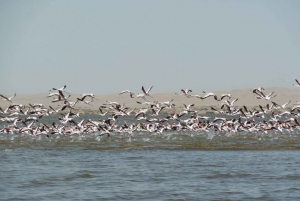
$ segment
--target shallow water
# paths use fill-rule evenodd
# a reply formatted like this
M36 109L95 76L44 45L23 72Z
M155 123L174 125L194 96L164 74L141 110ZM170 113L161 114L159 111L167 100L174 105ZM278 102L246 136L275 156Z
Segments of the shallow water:
M139 132L135 131L132 135L125 133L112 133L110 137L105 136L99 136L100 132L76 135L53 135L49 134L49 137L42 135L33 137L26 134L0 134L0 150L24 148L31 149L47 149L69 147L81 148L93 150L126 150L130 149L135 150L161 149L178 150L194 149L195 150L296 150L300 149L300 133L296 131L292 133L284 132L285 133L271 132L269 134L259 133L247 133L243 132L237 133L217 133L213 131L207 132L175 131L164 131L163 134L144 132ZM59 125L58 115L54 115L40 119L39 123L44 123L49 126L54 122ZM138 123L132 115L128 117L119 119L117 123L120 125L127 121L127 124ZM78 122L82 119L88 119L97 120L101 118L97 115L83 115L75 120ZM6 123L0 123L1 128ZM213 119L215 115L208 115ZM107 119L107 117L102 117L102 119Z
M230 133L226 134L207 133L167 132L164 134L153 134L142 132L137 132L131 136L127 134L113 134L109 137L105 136L99 136L99 133L95 133L82 135L69 135L65 136L53 135L48 138L44 135L33 137L19 134L15 135L7 134L0 135L0 150L15 149L23 148L27 149L46 150L56 148L79 148L91 150L142 150L157 149L180 150L185 150L189 149L194 150L300 150L300 134L281 134L275 133L266 135L257 133L235 134Z

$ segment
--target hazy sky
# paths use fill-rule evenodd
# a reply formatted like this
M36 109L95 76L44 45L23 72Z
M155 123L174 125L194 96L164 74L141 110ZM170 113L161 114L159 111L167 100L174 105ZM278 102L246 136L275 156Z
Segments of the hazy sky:
M126 89L139 93L142 85L147 88L154 85L152 93L176 92L183 88L190 88L197 92L259 87L293 87L295 77L300 80L300 1L219 1L177 1L173 0L165 1L94 1L42 0L30 1L0 0L0 94L46 93L53 87L62 87L65 83L69 92L79 93L88 92L96 94L107 94L116 93Z

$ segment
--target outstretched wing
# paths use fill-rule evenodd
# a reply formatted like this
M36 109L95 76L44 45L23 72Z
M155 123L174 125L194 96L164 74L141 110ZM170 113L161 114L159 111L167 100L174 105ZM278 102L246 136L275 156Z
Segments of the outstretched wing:
M143 86L142 85L142 90L145 95L146 93L146 92Z
M8 98L0 94L0 98L1 96L2 98L7 100Z
M153 87L152 85L147 91L147 93L149 93Z

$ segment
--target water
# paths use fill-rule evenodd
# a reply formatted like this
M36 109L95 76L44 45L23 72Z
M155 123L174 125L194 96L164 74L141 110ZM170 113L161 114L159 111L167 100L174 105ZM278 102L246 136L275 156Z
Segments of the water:
M267 134L263 133L251 133L247 132L231 133L220 133L212 131L208 132L176 131L164 131L163 134L135 131L131 136L127 133L112 133L111 137L103 136L99 136L100 132L92 132L87 134L61 135L56 134L54 135L49 134L49 138L45 135L41 135L33 137L27 134L10 134L0 133L0 150L24 148L29 149L38 149L42 150L47 149L67 147L79 147L92 150L126 150L130 149L137 150L160 149L185 150L187 149L202 150L300 150L300 135L298 129L293 132L285 132L281 133L274 131ZM58 115L50 115L52 116L42 118L37 124L44 123L49 126L54 122L59 125L61 124L58 120ZM125 122L129 125L133 123L137 124L144 121L138 121L132 116L118 119L117 124L120 125ZM74 119L78 122L83 119L90 119L94 120L103 119L107 119L107 117L100 117L97 115L83 115L79 118ZM0 123L0 128L4 127L5 123ZM213 119L215 115L208 115ZM23 126L20 122L19 124Z
M269 133L268 135L260 133L219 133L183 132L173 131L162 134L142 132L136 132L132 135L115 133L110 136L99 136L99 132L82 135L68 135L64 136L52 135L48 138L44 135L34 137L23 134L0 134L0 140L0 199L5 200L300 200L300 194L299 180L300 176L300 160L299 156L300 142L300 133ZM51 117L43 119L46 124L50 124L57 119ZM131 124L132 119L126 119ZM87 114L86 119L91 118Z
M88 150L83 148L65 147L45 150L21 149L0 151L1 166L0 179L0 194L2 200L296 200L300 198L300 189L299 185L300 167L299 151L226 151L180 150L163 150L159 149L151 150Z

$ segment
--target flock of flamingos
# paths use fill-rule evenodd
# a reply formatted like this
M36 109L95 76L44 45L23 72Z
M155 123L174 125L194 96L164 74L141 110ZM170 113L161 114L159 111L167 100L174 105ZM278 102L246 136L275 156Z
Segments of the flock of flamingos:
M277 95L273 92L265 95L263 87L253 88L252 93L258 99L264 99L270 102L265 107L259 106L260 110L249 110L246 106L238 107L234 105L238 98L234 98L229 94L223 94L219 97L213 93L209 93L203 92L204 96L193 94L191 89L181 90L181 93L175 93L179 96L184 96L188 98L211 99L218 102L217 107L211 107L211 111L216 114L212 117L199 115L193 104L183 104L182 111L170 113L171 109L175 107L173 100L162 102L154 101L150 93L152 87L146 90L142 86L142 92L137 94L127 90L120 92L119 96L124 96L127 94L138 103L145 106L137 110L131 110L124 105L114 102L108 101L99 107L99 120L83 119L78 118L80 115L75 113L77 103L91 104L96 97L92 94L83 94L74 102L70 101L70 94L65 91L66 86L63 87L50 89L47 98L53 98L52 102L61 102L59 108L54 109L51 105L47 108L40 104L30 104L26 106L12 102L15 96L9 97L0 94L1 101L7 101L11 104L6 108L0 108L0 134L18 134L32 136L37 136L42 135L48 137L55 135L69 135L92 134L101 136L114 134L119 135L124 134L132 136L134 132L142 132L156 134L162 134L169 131L186 132L196 132L203 133L207 132L224 133L262 133L267 134L271 132L280 133L298 133L300 129L300 123L296 120L300 115L300 103L288 108L291 100L282 105L275 103L272 99ZM59 119L48 125L38 120L54 114ZM128 124L123 120L127 118L133 118L132 124ZM296 87L300 87L300 84L296 78Z

